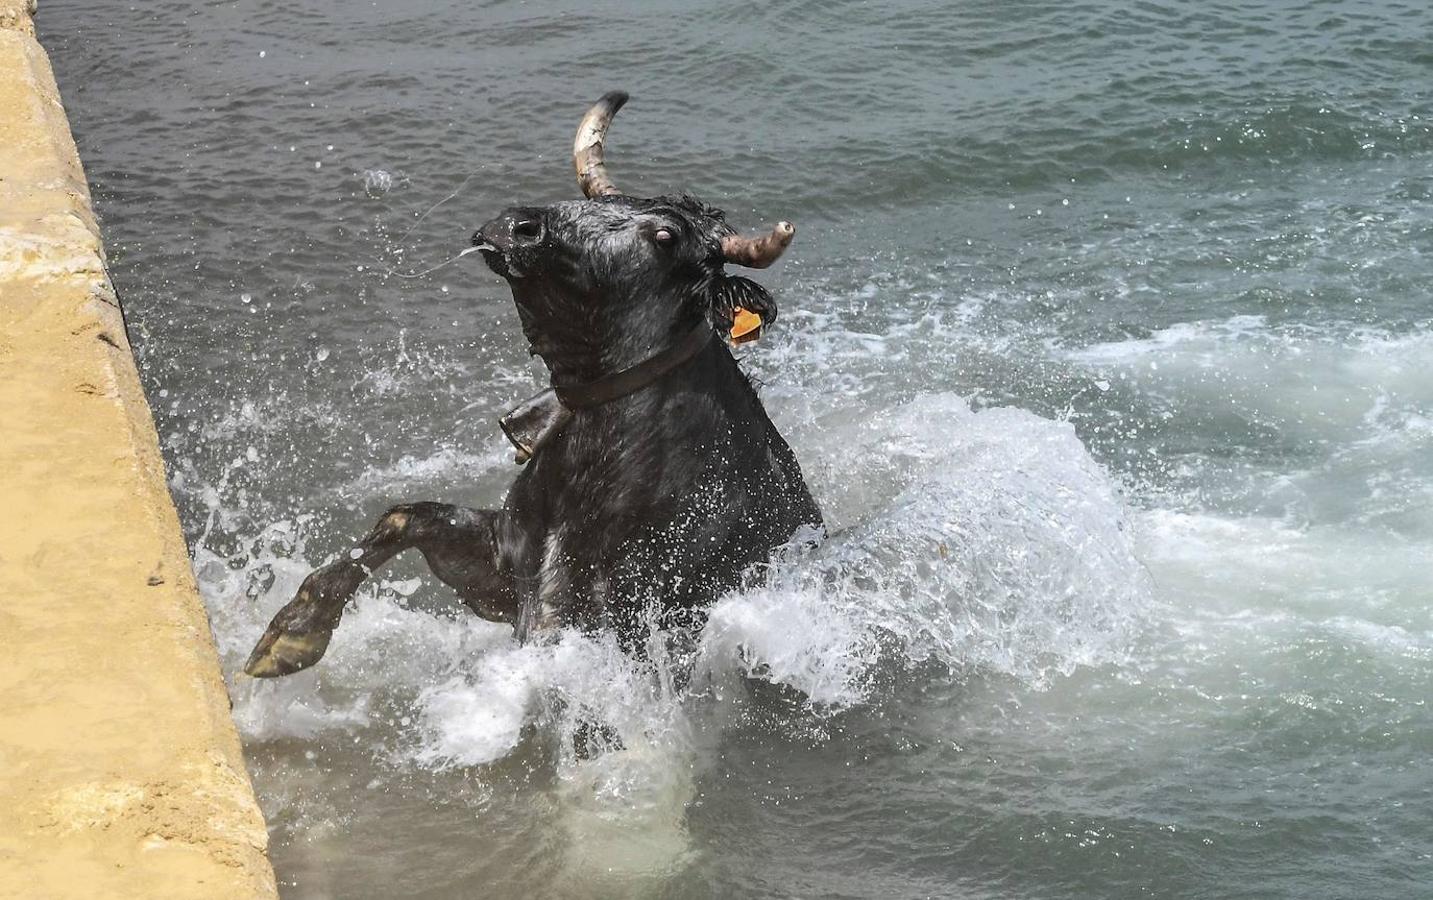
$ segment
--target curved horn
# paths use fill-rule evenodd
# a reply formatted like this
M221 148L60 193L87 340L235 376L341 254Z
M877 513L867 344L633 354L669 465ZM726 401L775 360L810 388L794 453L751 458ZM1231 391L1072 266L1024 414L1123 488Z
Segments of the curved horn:
M769 234L758 237L749 237L737 235L729 235L722 238L721 245L726 261L733 264L754 268L766 268L775 262L783 253L794 237L795 227L789 222L783 221L777 223Z
M628 93L620 91L614 91L606 94L590 108L580 123L574 143L573 156L578 182L585 196L589 198L621 194L621 192L608 177L604 161L604 142L606 133L614 116L628 100Z

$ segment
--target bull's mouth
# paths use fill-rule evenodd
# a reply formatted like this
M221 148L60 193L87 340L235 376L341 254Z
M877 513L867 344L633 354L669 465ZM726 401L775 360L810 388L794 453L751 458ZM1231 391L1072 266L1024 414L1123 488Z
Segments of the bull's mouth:
M486 239L480 231L473 235L473 248L479 251L485 262L492 271L502 277L507 278L521 277L521 273L514 269L506 252Z

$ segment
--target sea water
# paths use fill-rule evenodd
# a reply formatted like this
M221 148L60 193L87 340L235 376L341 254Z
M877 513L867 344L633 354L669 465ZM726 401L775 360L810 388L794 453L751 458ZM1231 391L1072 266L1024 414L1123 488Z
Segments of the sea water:
M1425 2L521 3L72 3L43 4L40 15L95 195L120 289L286 897L1424 897L1433 881L1433 612L1433 214L1433 15ZM652 635L640 660L598 635L527 647L465 612L417 559L401 558L362 588L321 665L287 679L260 683L236 675L249 647L310 569L344 552L388 505L422 498L493 507L516 472L494 417L541 386L504 285L472 255L445 266L502 207L575 197L568 147L587 103L616 87L633 93L607 144L613 177L632 194L691 191L753 230L785 217L800 229L787 258L760 277L781 303L777 325L739 355L798 456L835 536L818 544L798 536L754 586L720 599L699 636ZM607 751L579 757L573 736L600 717Z

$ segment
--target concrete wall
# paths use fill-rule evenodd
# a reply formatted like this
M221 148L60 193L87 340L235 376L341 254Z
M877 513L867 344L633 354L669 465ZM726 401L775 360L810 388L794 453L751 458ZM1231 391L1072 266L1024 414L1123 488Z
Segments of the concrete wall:
M207 621L166 484L151 414L141 389L117 302L104 267L104 254L84 177L46 54L34 38L33 0L0 0L0 897L212 898L276 896L273 875L265 855L266 831L244 767Z

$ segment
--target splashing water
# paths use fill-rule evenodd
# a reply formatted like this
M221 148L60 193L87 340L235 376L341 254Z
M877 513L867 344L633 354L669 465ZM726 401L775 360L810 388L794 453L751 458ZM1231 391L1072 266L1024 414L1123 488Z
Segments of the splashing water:
M607 638L568 634L554 645L513 646L508 629L464 617L444 618L404 606L418 584L385 578L361 592L322 664L310 673L241 690L235 712L249 734L305 736L364 723L373 695L398 688L415 710L422 738L407 752L425 768L490 764L519 746L524 728L543 721L568 740L587 718L614 728L619 747L689 745L691 701L736 675L797 689L815 715L864 703L877 666L908 668L933 661L952 673L999 673L1041 689L1055 675L1118 658L1137 628L1146 587L1131 547L1125 513L1101 468L1088 457L1069 426L1008 408L973 412L962 398L943 394L923 396L830 436L836 464L892 486L891 499L824 543L802 534L766 568L763 581L717 602L689 660L668 646L670 635L654 634L645 661L628 658ZM216 623L226 656L237 659L269 613L289 597L312 563L304 560L303 521L272 524L250 543L251 560L239 572L200 551L200 576L221 611L244 608L228 598L242 591L253 596L255 571L264 572L259 605L246 610L241 621ZM684 666L697 669L689 687L677 688Z
M1133 553L1125 514L1103 471L1089 458L1070 427L1007 408L973 412L962 398L928 394L831 436L832 467L900 488L875 514L790 564L773 565L766 585L721 601L713 611L706 635L708 650L720 649L740 660L744 671L791 685L816 703L840 707L863 699L862 679L883 653L896 653L902 666L933 660L952 671L991 671L1018 678L1037 688L1078 665L1111 661L1134 634L1148 586Z
M508 627L415 608L420 580L380 576L364 586L319 667L279 681L235 681L235 717L250 740L322 740L398 721L405 738L380 742L371 752L389 765L438 773L499 764L513 754L549 759L557 781L555 813L568 842L565 877L581 881L603 871L621 885L665 872L690 850L683 817L720 734L741 718L751 681L793 690L814 735L823 719L880 700L877 684L891 673L935 665L947 678L1007 677L1038 691L1077 667L1118 660L1139 628L1147 585L1132 552L1125 512L1106 476L1066 425L1007 408L975 412L956 395L933 393L828 435L835 468L861 471L890 490L887 498L832 538L802 533L749 586L720 600L696 638L653 631L641 659L621 652L612 636L567 632L551 644L517 646ZM197 571L219 617L215 624L229 668L235 668L268 615L289 598L313 563L305 558L309 519L272 523L247 543L249 558L240 568L219 559L198 542Z

